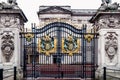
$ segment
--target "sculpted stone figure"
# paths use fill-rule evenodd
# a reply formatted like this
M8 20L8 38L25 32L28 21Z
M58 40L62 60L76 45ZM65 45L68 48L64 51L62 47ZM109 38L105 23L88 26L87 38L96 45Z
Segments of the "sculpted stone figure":
M117 10L119 6L119 5L120 4L116 3L111 4L111 0L102 0L102 3L100 8L98 9L101 10Z
M7 0L7 3L4 2L0 3L0 9L19 9L18 5L17 4L16 0Z
M16 0L7 0L8 3L11 4L17 5L17 4Z
M111 0L102 0L103 5L104 4L108 4L111 3Z

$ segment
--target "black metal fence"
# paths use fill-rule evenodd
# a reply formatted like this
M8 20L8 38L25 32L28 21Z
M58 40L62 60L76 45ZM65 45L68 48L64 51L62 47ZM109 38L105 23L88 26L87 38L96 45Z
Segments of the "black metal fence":
M114 69L112 69L104 67L103 70L104 68L103 75L103 80L120 80L120 70Z
M17 74L17 69L16 71L17 68L15 66L14 68L6 69L0 69L0 80L8 79L17 80L17 76L16 78Z

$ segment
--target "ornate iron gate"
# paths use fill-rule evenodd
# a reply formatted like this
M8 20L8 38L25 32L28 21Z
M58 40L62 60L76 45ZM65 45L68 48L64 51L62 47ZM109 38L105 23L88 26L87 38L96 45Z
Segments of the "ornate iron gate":
M23 49L22 50L24 53L23 65L24 77L45 77L64 78L95 78L95 72L97 65L97 34L93 31L89 33L88 34L86 28L88 27L85 25L83 25L82 29L77 29L74 27L66 23L59 22L55 22L42 27L44 28L37 29L34 24L32 27L32 32L25 32L21 33L21 37L22 45L21 45Z

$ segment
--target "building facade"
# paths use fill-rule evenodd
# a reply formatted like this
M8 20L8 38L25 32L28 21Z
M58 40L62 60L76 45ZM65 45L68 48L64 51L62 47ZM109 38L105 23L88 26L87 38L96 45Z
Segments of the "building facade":
M90 27L88 28L92 28L92 25L89 21L96 12L98 10L92 9L71 9L71 7L69 6L40 6L39 9L39 11L37 12L39 20L39 25L40 23L39 27L42 27L50 23L59 21L60 22L64 22L72 25L79 29L81 29L81 28L83 24L86 24Z

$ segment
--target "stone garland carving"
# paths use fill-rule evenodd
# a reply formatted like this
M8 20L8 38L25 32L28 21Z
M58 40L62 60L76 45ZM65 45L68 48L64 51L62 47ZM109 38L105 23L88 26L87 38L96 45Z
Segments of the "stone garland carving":
M118 47L118 41L117 37L118 35L117 34L113 32L110 32L105 35L106 36L105 39L105 49L106 53L108 56L110 60L111 63L114 57L117 53Z
M116 16L106 15L108 16L104 16L100 17L100 19L98 21L97 25L101 28L120 28L120 16Z
M0 22L2 25L0 26L7 27L17 27L20 23L20 21L18 17L14 17L9 15L7 16L1 16L1 18Z
M14 34L11 32L4 32L2 38L1 39L2 41L1 46L1 50L6 62L10 62L11 57L12 59L14 48Z

